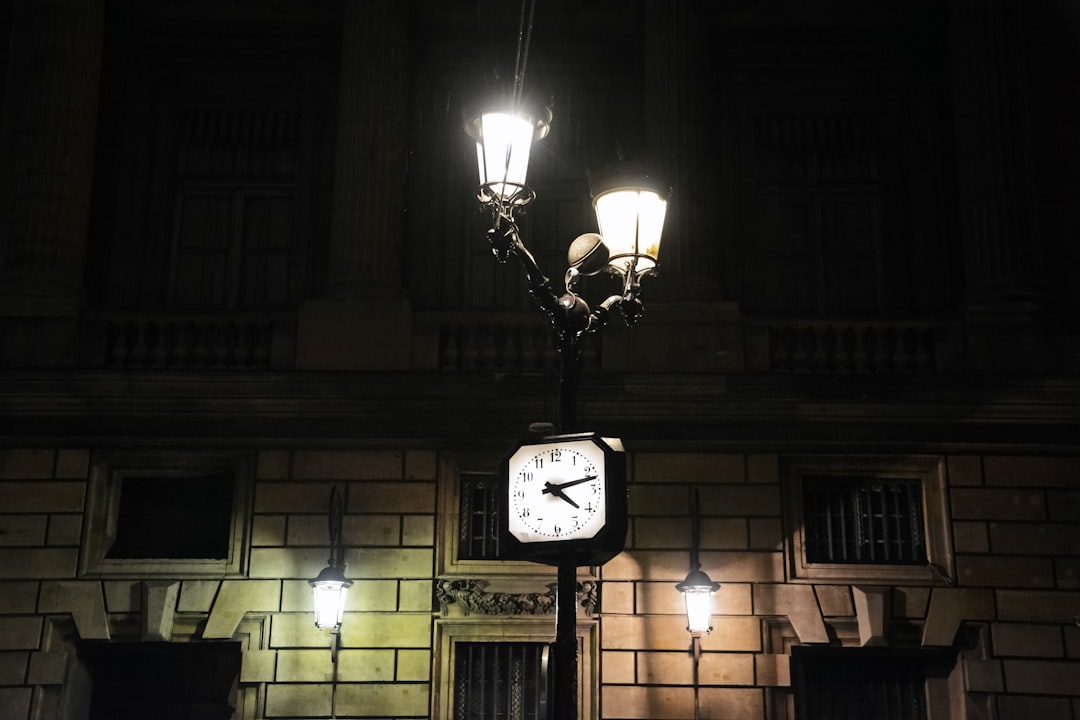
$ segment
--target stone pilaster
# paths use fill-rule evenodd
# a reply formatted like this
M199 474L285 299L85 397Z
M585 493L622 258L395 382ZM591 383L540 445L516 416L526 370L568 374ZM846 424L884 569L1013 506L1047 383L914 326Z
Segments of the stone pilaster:
M15 3L0 145L3 171L0 225L0 315L73 315L81 304L93 168L103 42L103 0L44 0Z
M1023 60L1015 0L950 0L954 113L954 134L957 157L959 207L963 248L966 315L971 319L1025 316L1037 309L1035 233L1030 172L1023 110L1025 106Z
M401 246L404 240L405 176L407 145L406 115L408 83L406 4L392 0L345 0L343 7L342 52L338 105L336 156L327 279L320 297L303 305L299 316L297 369L383 370L406 369L411 365L412 316L401 279Z
M705 68L710 67L710 45L702 19L710 12L706 3L695 0L678 3L644 3L644 100L642 104L644 136L650 147L648 162L658 164L649 170L658 173L658 178L674 184L677 178L705 177L711 182L692 187L674 187L666 218L661 255L661 280L666 295L683 300L715 301L720 295L717 231L720 217L715 190L717 186L716 141L717 129L715 77L704 78Z
M406 4L390 0L364 1L346 0L343 5L342 53L337 126L337 144L328 275L324 296L335 300L399 298L403 296L400 275L400 247L403 240L405 197L407 74L406 41Z

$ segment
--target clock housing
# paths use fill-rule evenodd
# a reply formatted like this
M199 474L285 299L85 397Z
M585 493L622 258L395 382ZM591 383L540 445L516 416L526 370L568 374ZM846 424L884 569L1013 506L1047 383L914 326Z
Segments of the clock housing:
M627 526L626 460L621 441L591 433L552 436L516 447L503 462L501 475L500 510L501 543L506 557L553 564L572 558L578 565L602 564L623 550Z

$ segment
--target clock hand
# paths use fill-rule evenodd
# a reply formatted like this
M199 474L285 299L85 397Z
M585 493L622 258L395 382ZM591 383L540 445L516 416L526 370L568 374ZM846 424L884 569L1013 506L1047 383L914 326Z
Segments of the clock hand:
M557 497L561 498L574 507L580 509L580 506L575 502L561 490L561 486L553 484L549 482L545 482L545 487L541 493L550 493Z
M558 484L549 483L545 483L547 487L542 490L542 493L554 493L555 489L562 489L570 487L595 480L597 476L595 475L591 475L583 478Z

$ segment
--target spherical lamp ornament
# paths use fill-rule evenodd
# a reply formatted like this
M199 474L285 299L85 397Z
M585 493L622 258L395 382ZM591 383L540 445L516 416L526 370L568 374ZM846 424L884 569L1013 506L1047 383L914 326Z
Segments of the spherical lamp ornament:
M563 320L565 324L565 330L571 333L578 333L586 330L589 323L589 308L586 302L574 293L567 293L558 298L558 305L562 312Z
M596 275L607 267L610 255L610 251L599 234L595 233L585 233L577 237L571 244L567 253L567 258L569 266L576 269L581 275L590 276Z

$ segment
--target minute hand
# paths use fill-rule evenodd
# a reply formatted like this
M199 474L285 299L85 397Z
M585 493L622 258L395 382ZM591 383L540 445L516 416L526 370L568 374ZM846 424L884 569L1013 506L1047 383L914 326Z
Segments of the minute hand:
M551 493L555 491L592 481L597 479L597 475L591 475L583 478L558 484L554 483L547 483L545 488L542 491L542 493Z

